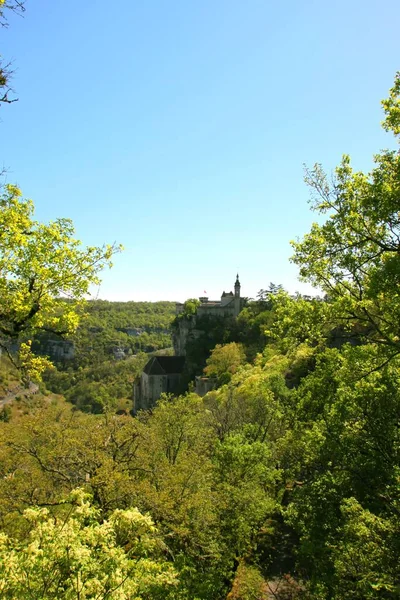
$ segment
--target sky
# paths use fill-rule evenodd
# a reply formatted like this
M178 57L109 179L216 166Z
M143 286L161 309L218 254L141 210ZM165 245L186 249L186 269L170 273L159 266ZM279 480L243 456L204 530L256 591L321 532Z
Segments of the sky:
M62 216L73 220L78 238L86 245L119 242L125 251L115 256L113 269L104 272L101 286L91 291L95 297L111 300L178 300L205 295L215 298L232 289L238 271L244 296L253 297L271 282L308 293L311 287L298 281L298 268L288 261L292 253L290 241L305 234L317 217L308 207L309 192L303 181L303 165L321 163L330 174L345 153L351 155L355 169L370 170L374 153L393 144L392 138L381 129L382 112L380 100L386 97L400 66L400 4L398 0L331 0L288 0L282 3L265 0L143 0L95 1L27 0L25 17L11 16L9 29L0 29L0 53L14 64L13 86L20 101L0 108L0 163L8 167L7 181L19 184L25 196L34 200L37 219L46 222Z

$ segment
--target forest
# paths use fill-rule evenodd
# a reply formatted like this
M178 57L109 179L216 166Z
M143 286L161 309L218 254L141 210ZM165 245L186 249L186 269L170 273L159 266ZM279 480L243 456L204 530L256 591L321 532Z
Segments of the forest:
M73 349L72 355L67 357L51 357L52 344L60 344L59 337L55 333L40 332L35 336L32 347L35 352L45 356L50 350L50 356L53 360L53 367L44 372L43 381L49 391L64 395L66 399L82 411L97 413L102 412L106 406L108 410L132 411L132 393L134 380L141 372L150 355L154 353L173 353L170 327L175 315L175 304L171 302L111 302L100 300L87 301L78 329L64 341Z
M115 407L105 401L98 409L68 402L70 381L58 382L65 397L44 394L17 401L11 411L3 408L0 441L1 464L0 495L0 598L130 598L219 599L306 598L325 600L398 598L400 537L399 432L400 301L398 292L400 224L399 216L400 154L389 150L376 155L374 168L369 174L353 171L347 155L337 169L332 185L318 164L306 173L314 210L329 217L292 245L301 276L322 291L320 297L291 296L274 284L244 309L230 329L212 327L210 340L218 342L205 361L204 373L216 378L219 387L202 398L190 391L178 397L162 397L154 409L132 417L127 413L115 415ZM31 315L36 285L24 295L26 304L1 315L2 347L8 337L19 340L46 327L46 318L55 329L73 311L71 303L59 303L43 284L52 284L48 270L40 273L39 264L36 277L46 314L38 321L39 310ZM3 200L2 244L13 244L9 231L28 226L33 235L37 225L29 221L25 203L9 188ZM384 107L386 118L382 126L400 136L400 80L398 76ZM24 376L38 377L48 360L35 356L26 341L13 368ZM18 279L2 279L2 293L13 297L17 283L23 290L24 272ZM131 358L115 364L115 372L128 382ZM25 260L26 247L20 256L2 254L10 270ZM97 370L98 385L107 380L110 364Z
M34 206L16 185L2 184L0 203L0 600L396 600L400 595L400 155L397 148L376 153L370 172L355 171L347 154L330 178L318 163L304 172L316 221L306 235L291 244L301 278L315 287L316 296L292 295L273 283L247 304L236 320L226 322L207 320L201 324L203 334L188 344L186 390L179 396L163 395L153 409L132 415L132 383L154 352L171 352L174 312L172 302L114 303L87 299L91 286L98 285L102 272L122 249L118 244L85 247L76 239L74 225L68 218L45 223L35 219ZM400 72L383 105L383 129L400 142ZM54 359L42 349L53 340L70 341L75 349L70 361ZM215 379L216 388L201 398L193 392L192 376L202 373ZM13 102L8 65L0 61L0 104ZM23 11L24 2L0 0L0 26L7 24L7 11ZM196 317L196 303L188 301L186 318ZM124 351L118 361L113 350Z

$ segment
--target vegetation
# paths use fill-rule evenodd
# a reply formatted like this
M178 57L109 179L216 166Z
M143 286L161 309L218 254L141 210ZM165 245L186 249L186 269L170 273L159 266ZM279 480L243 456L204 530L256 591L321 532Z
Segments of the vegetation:
M57 394L61 394L78 409L85 412L97 413L122 411L127 412L132 410L133 385L135 380L141 373L150 355L143 353L139 353L122 361L108 360L92 367L60 370L54 368L47 371L44 376L44 381L48 390Z
M245 354L241 345L234 342L223 345L217 344L211 353L211 355L207 360L207 365L204 370L204 373L208 376L216 378L218 384L221 385L230 381L232 376L245 361Z
M76 368L100 363L111 358L113 349L121 349L128 355L138 352L151 352L172 347L170 327L175 314L175 302L111 302L100 300L94 300L87 303L85 307L85 318L81 320L81 325L75 335L71 337L75 347L75 359L73 363Z
M117 247L111 246L82 248L80 242L74 239L74 227L69 219L61 219L49 224L42 224L33 219L33 202L22 199L20 189L11 185L6 185L0 199L0 338L0 346L21 369L27 379L38 378L49 362L31 353L31 339L38 331L65 334L73 332L77 327L83 300L91 284L99 282L99 270L111 265L110 260Z
M168 598L170 589L176 587L176 575L172 566L164 560L157 560L157 555L162 555L162 545L156 536L156 531L150 517L141 515L137 509L114 511L107 520L99 521L99 513L90 503L82 490L74 490L65 501L68 509L55 518L50 517L48 509L26 509L23 516L29 527L29 537L22 541L14 540L4 534L0 538L0 593L2 597L51 599L63 597L68 598L117 598L121 600L133 598Z
M24 410L13 411L6 392L17 381L15 367L1 364L2 410L0 421L0 599L84 599L259 600L273 597L279 600L394 600L400 596L400 293L400 219L399 215L400 153L388 150L378 154L370 174L354 172L345 156L331 185L319 165L305 173L314 195L313 209L328 217L294 245L294 259L304 279L320 287L325 298L292 297L274 285L246 307L237 321L196 321L196 302L187 302L182 318L194 320L202 333L188 345L188 363L217 379L217 388L202 398L193 393L161 398L156 407L133 418L124 410L114 414L119 402L127 397L132 378L147 358L142 353L117 363L107 359L116 332L131 338L128 328L150 328L149 314L133 323L125 305L90 304L87 329L77 330L75 363L46 374L46 382L75 404L47 396L16 401ZM97 279L99 267L108 264L113 249L79 248L69 220L43 225L32 220L32 203L22 200L16 187L7 187L3 194L0 229L1 303L0 326L2 345L13 357L10 342L18 342L20 366L28 373L39 373L45 364L31 352L28 342L34 334L74 330L87 285ZM400 140L400 74L384 104L384 127ZM169 306L154 308L153 333L161 333L171 317ZM107 332L96 348L90 334ZM8 4L0 1L0 19ZM59 299L65 291L73 300Z
M46 371L43 376L47 388L52 392L63 395L78 408L86 412L98 413L109 410L114 411L130 411L132 407L133 384L135 379L141 372L151 353L170 353L172 342L169 328L175 313L175 304L171 302L111 302L97 300L86 302L85 313L81 318L79 328L63 342L48 333L36 337L32 348L42 354L49 354L57 366ZM67 344L66 349L72 353L64 357L63 353L53 354L60 349L60 345Z

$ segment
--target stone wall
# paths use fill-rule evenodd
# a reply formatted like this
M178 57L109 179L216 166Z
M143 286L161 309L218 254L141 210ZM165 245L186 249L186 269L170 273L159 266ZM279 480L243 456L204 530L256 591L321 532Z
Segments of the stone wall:
M202 397L206 395L209 392L215 389L217 381L213 378L202 376L196 376L195 381L195 393Z
M149 375L143 371L139 381L134 384L134 413L136 413L140 410L147 410L155 406L157 401L163 393L176 393L180 383L181 374L155 375Z

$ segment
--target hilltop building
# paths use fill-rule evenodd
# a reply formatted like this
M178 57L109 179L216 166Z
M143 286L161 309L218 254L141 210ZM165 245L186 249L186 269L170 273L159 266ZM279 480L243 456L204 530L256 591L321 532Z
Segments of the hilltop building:
M226 319L237 317L244 306L246 299L240 295L241 289L239 278L237 274L234 286L234 292L223 292L220 300L210 300L206 297L199 297L200 302L196 314L190 318L183 318L178 321L178 327L174 334L173 338L175 355L186 355L186 347L189 340L198 338L202 333L201 327L198 322L204 316L208 316ZM183 313L185 304L177 303L176 308L176 312L178 316Z
M240 296L241 286L238 273L236 279L234 286L234 292L223 292L220 300L209 300L209 298L204 296L199 297L200 304L197 309L197 316L200 317L206 314L222 317L231 317L236 318L240 312L244 305L245 299ZM176 303L176 311L178 315L184 311L184 303Z
M177 320L177 328L174 334L174 346L175 356L156 356L149 360L139 380L134 384L134 412L144 409L145 410L154 407L162 393L170 393L174 394L178 392L185 363L186 347L188 340L197 338L203 333L198 322L205 315L226 319L237 318L245 303L245 298L240 296L241 286L238 274L234 286L234 292L223 292L220 300L210 300L204 296L199 298L200 302L195 315ZM202 396L215 386L215 381L205 377L201 376L196 379L196 391ZM183 313L185 304L177 302L176 309L177 316Z

